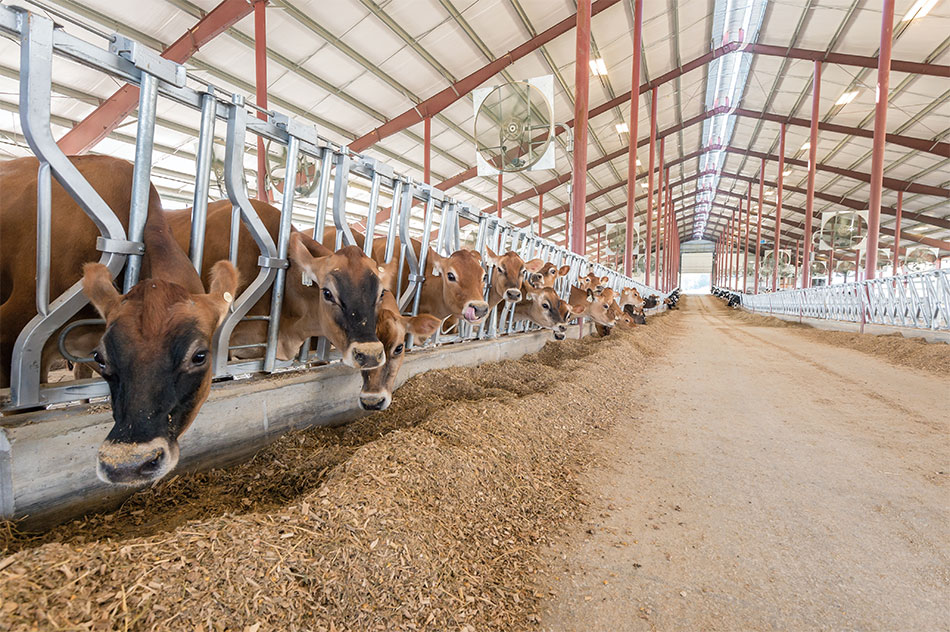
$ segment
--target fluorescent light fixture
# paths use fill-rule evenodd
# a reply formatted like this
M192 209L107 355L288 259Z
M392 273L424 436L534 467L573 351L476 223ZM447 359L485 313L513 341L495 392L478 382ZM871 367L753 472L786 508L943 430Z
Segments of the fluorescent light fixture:
M642 166L641 160L640 159L636 159L636 166Z
M917 0L908 12L902 17L901 22L904 22L925 17L936 4L938 0Z
M787 169L782 172L783 177L784 176L788 176L792 173L792 169Z
M616 124L616 131L620 134L627 133L629 132L629 128L627 124L625 123L618 123L620 124Z
M603 58L598 58L594 59L591 59L589 63L592 74L600 76L607 75L607 69Z
M859 92L857 89L853 91L845 92L836 100L835 105L843 106L849 103L855 99Z
M810 150L810 143L811 142L807 141L801 146L801 151L807 151L809 148Z
M642 182L641 181L640 186L643 188L647 188L647 184Z

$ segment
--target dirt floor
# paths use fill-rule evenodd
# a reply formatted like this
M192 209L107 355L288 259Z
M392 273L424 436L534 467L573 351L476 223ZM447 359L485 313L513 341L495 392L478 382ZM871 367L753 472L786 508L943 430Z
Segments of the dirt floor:
M649 325L606 337L550 343L537 355L476 368L439 370L414 378L398 391L392 408L341 428L289 433L241 466L172 478L137 494L114 512L93 514L41 534L18 533L13 524L0 527L0 630L315 631L429 630L433 631L818 630L946 630L950 622L949 431L948 344L920 371L917 341L865 338L858 341L730 312L717 301L690 297L679 312L650 318Z
M637 411L617 410L618 421L600 445L604 460L583 477L582 487L594 496L585 520L548 550L549 588L540 625L545 631L838 630L938 631L950 629L950 389L947 370L948 345L930 345L923 353L937 362L922 362L914 353L920 343L899 339L824 332L733 312L711 297L688 297L667 350L639 384L644 403ZM926 365L928 373L895 365Z

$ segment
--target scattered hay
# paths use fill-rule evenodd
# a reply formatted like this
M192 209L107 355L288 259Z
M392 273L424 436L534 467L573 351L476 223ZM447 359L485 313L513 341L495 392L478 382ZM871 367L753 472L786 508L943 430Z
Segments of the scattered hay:
M783 320L770 316L755 314L741 310L732 310L722 306L721 309L732 317L760 327L782 327L796 330L797 334L805 336L814 341L852 349L887 361L902 366L944 375L950 373L950 345L942 343L930 343L921 338L906 338L899 333L880 335L818 329L807 324ZM712 302L720 306L719 301Z
M289 433L244 464L229 469L179 476L137 494L112 514L94 514L42 534L20 534L8 527L0 540L0 629L262 630L512 630L536 625L539 599L534 583L542 564L541 549L564 523L582 512L577 475L594 459L592 438L604 434L620 409L632 410L637 400L635 378L675 328L675 317L651 317L649 326L611 332L609 337L550 343L537 355L476 368L452 368L415 377L400 390L391 409L340 428Z

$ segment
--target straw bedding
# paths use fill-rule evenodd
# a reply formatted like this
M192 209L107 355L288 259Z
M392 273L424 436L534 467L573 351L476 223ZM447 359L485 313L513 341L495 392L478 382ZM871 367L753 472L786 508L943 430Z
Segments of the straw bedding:
M548 343L537 355L476 368L451 368L415 377L399 390L391 409L337 429L321 428L287 434L246 463L227 469L176 477L136 494L114 513L91 515L42 534L22 534L7 524L0 537L0 629L141 630L321 630L513 630L537 628L541 549L584 509L577 476L594 460L593 441L612 425L618 412L636 415L638 378L675 330L676 314L653 317L649 325L606 337Z

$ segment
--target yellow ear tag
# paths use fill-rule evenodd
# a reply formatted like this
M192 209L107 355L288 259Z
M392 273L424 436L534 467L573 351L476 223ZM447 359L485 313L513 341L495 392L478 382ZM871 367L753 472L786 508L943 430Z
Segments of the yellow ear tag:
M231 293L226 291L223 295L224 300L229 304L233 301L233 297Z

